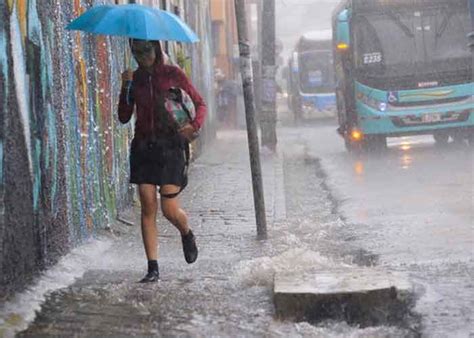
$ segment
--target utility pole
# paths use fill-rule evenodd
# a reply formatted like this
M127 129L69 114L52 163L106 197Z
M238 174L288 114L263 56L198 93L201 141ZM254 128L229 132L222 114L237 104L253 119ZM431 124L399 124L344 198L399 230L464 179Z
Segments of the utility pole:
M474 0L470 0L469 2L469 6L471 19L471 32L467 34L468 42L468 46L473 53L474 51Z
M262 145L274 151L277 145L276 126L276 84L275 75L276 71L275 58L275 0L263 0L262 17L262 68L261 72L262 78L261 102L262 106L261 117L260 121L262 136Z
M235 9L237 25L240 57L240 68L243 86L244 97L247 129L252 181L257 228L257 235L259 239L266 239L267 235L267 231L265 207L261 168L257 127L256 124L254 100L253 87L252 63L250 55L250 46L249 41L245 5L245 0L235 0Z
M254 87L255 103L257 111L257 121L260 122L262 109L261 108L261 92L262 86L261 82L262 66L262 0L255 0L257 8L257 38L256 36L257 43L256 54L258 55L253 55Z

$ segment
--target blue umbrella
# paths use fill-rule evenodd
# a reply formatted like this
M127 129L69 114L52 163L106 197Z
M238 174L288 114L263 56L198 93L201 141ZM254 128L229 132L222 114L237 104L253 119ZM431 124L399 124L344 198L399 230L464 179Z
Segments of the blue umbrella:
M126 5L101 5L93 7L77 18L68 25L65 29L83 31L95 34L125 36L131 38L146 40L167 40L193 43L199 41L197 36L179 17L170 12L137 4L130 4Z

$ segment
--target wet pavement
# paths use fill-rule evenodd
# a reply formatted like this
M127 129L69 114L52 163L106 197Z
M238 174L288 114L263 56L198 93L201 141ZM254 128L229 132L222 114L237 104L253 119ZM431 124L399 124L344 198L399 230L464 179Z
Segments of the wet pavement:
M334 123L314 123L298 128L285 128L279 132L285 135L289 144L299 142L305 145L309 158L318 158L322 171L326 175L325 184L336 207L337 212L346 224L340 234L347 242L373 257L376 264L389 270L407 273L417 289L418 301L415 309L421 316L421 331L425 337L474 337L474 151L465 144L451 144L445 147L435 145L431 136L423 136L389 139L389 150L378 156L373 154L357 156L351 156L345 152L342 140L336 136Z
M198 261L192 265L185 264L178 232L159 216L160 242L160 268L161 280L158 284L144 285L136 283L145 272L146 264L140 236L138 218L139 210L136 206L120 216L136 224L131 226L121 222L111 226L111 233L91 246L102 245L105 249L94 255L82 251L81 270L74 283L46 293L46 297L34 321L18 337L78 336L199 336L338 337L398 337L417 336L418 324L416 317L407 316L406 321L398 326L385 326L360 328L336 321L309 324L280 321L275 318L272 296L273 276L277 271L296 272L356 265L370 266L377 263L379 257L355 244L346 221L338 214L339 201L333 198L319 159L309 155L308 142L300 138L293 139L291 130L280 135L281 152L276 155L262 154L265 194L269 227L269 240L259 242L256 237L246 135L243 131L219 132L216 144L194 163L190 177L190 184L182 196L183 204L190 216L191 224L196 235L200 251ZM74 265L66 264L65 270L75 270Z

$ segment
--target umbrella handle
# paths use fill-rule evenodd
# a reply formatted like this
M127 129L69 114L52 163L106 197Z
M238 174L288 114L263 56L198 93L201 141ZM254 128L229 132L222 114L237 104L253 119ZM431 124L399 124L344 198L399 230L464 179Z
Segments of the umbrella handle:
M127 45L125 49L124 58L124 62L125 70L126 70L130 69L131 65L131 54L129 46Z

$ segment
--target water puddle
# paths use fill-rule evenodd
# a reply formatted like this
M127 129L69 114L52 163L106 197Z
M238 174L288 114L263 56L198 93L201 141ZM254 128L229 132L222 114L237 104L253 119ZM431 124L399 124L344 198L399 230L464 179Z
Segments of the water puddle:
M76 279L81 277L91 266L104 264L103 260L98 260L106 250L108 250L112 244L112 240L94 240L73 250L59 261L56 265L42 274L38 279L36 283L24 291L17 294L11 299L3 304L0 308L0 336L5 337L13 337L15 333L25 329L28 325L35 317L35 312L40 310L41 305L44 301L47 294L54 291L71 285Z

